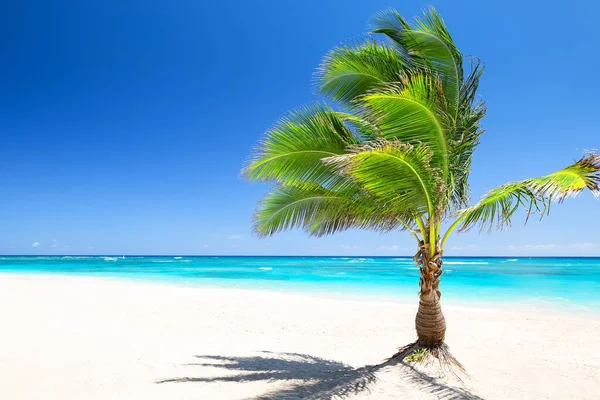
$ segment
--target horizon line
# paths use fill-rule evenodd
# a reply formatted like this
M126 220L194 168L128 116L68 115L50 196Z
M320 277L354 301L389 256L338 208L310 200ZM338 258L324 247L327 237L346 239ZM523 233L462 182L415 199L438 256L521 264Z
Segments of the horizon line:
M329 258L333 257L338 258L363 258L367 257L372 258L407 258L412 259L413 256L407 255L248 255L216 254L121 254L0 254L0 257L296 257ZM545 256L537 255L448 255L441 258L600 258L600 255L549 255Z

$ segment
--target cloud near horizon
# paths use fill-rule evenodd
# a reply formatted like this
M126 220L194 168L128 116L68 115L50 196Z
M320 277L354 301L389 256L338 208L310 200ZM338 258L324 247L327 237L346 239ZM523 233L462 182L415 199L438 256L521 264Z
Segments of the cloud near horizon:
M447 249L450 250L456 250L454 251L460 250L471 249L475 249L479 247L475 245L467 245L465 246L452 246Z
M565 245L549 244L537 244L515 245L509 245L508 248L512 250L526 249L529 250L538 250L561 249L584 249L582 248L589 249L596 248L597 246L596 244L588 242L583 243L578 243Z

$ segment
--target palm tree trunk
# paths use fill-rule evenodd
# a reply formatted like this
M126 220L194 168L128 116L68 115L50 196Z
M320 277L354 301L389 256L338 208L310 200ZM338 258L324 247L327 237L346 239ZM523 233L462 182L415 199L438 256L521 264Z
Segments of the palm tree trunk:
M439 289L440 277L442 273L442 262L441 258L442 254L441 250L437 249L433 257L428 257L429 253L423 245L415 257L415 261L421 265L420 271L421 275L420 282L420 298L418 311L416 317L416 329L418 336L417 344L426 348L435 348L441 346L444 342L446 327L445 319L442 312L440 302L441 293Z

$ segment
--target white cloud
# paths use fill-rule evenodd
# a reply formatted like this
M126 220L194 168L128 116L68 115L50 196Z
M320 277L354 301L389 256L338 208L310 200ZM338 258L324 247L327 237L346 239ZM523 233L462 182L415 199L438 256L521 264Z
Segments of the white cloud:
M354 249L358 249L358 246L345 244L342 244L341 247L342 249L349 250Z
M509 245L508 248L512 250L526 249L529 250L541 250L564 249L587 249L596 248L597 246L596 244L588 242L584 243L580 243L564 245L550 244L537 244L515 245Z
M394 251L399 249L400 248L396 245L386 246L383 245L379 247L378 250L385 251Z
M59 246L59 242L57 240L53 240L52 248L55 248Z
M233 234L229 236L229 239L233 240L237 240L242 239L243 235L239 234Z
M40 243L36 241L32 243L32 247L33 247L35 248L40 246Z
M557 245L555 244L540 244L534 245L528 244L530 245L525 245L525 248L530 249L553 249L557 247Z
M70 249L70 246L66 245L62 247L65 249Z
M571 247L574 248L595 248L596 246L596 245L592 243L586 242L587 243L576 244L572 244Z
M203 245L204 248L208 248L209 246L206 244Z
M453 251L459 251L468 250L479 249L479 247L475 245L461 245L457 246L452 246L448 247L448 250Z

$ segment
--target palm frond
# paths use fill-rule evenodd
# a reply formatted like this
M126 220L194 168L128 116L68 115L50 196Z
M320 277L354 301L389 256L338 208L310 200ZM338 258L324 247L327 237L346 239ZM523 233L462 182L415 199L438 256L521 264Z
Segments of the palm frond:
M435 78L428 75L420 74L405 77L401 85L397 86L390 85L387 90L364 96L360 101L366 105L366 112L370 119L376 121L381 136L388 140L396 139L404 143L412 145L424 144L432 151L432 166L439 167L445 180L449 167L448 121L441 108L438 95L439 81Z
M569 197L575 197L585 188L589 189L597 199L600 197L600 155L592 153L590 153L575 163L563 169L548 175L530 179L528 183L534 192L539 196L560 202Z
M423 145L415 146L397 141L388 141L381 141L362 146L357 146L348 154L326 158L324 162L334 166L344 175L349 177L361 187L365 188L373 197L397 210L406 210L416 215L430 214L434 211L437 193L442 185L438 170L429 165L432 155L431 149Z
M528 187L526 182L513 182L501 186L490 191L476 204L459 212L461 223L460 231L466 231L479 224L482 231L486 229L491 230L496 222L498 229L510 224L512 215L522 206L527 210L528 215L534 212L540 212L543 216L547 209L547 204L541 199Z
M294 228L301 228L313 236L322 236L350 229L368 229L383 232L398 229L404 229L398 219L398 214L389 212L382 212L383 207L348 180L345 184L338 186L336 191L313 185L304 185L295 187L278 185L261 201L254 217L254 230L260 236L269 236L277 232L288 230Z
M406 63L400 53L393 48L369 39L363 43L352 46L346 46L335 48L325 58L317 74L320 92L331 97L335 101L348 103L374 89L384 87L391 82L398 82L403 72L406 68Z
M355 114L343 112L335 112L336 117L347 125L361 141L365 141L376 140L381 138L380 131L376 124L370 121Z
M570 196L576 196L587 187L596 197L600 197L600 155L591 153L568 167L547 175L506 184L490 191L476 204L459 212L457 223L460 223L460 231L466 231L479 224L482 230L493 228L495 223L499 229L510 224L511 218L520 206L524 207L528 215L539 212L541 218L549 212L550 202L555 201L560 202Z
M450 198L450 204L453 210L466 206L470 200L470 186L468 180L471 170L472 157L484 131L479 124L487 112L485 104L476 98L477 88L484 69L482 63L474 57L471 64L471 71L462 84L460 94L460 103L459 118L456 122L450 141L450 169L448 183L448 191Z
M290 184L306 181L325 183L332 178L334 174L332 168L324 164L321 159L337 155L343 154L348 146L359 143L358 139L337 115L335 112L317 104L312 106L306 107L291 113L268 132L243 169L243 173L251 180L273 180Z
M460 88L463 79L462 56L455 44L442 18L432 6L426 11L421 19L416 19L412 25L407 23L395 10L388 10L378 14L373 21L374 28L373 32L385 34L396 45L399 54L406 54L411 58L407 65L432 72L441 79L445 101L449 114L456 118L459 106Z
M372 32L386 35L391 39L393 43L397 45L402 43L402 33L411 29L409 23L394 9L390 8L376 13L372 18L371 21ZM404 51L407 50L400 45L399 50Z

